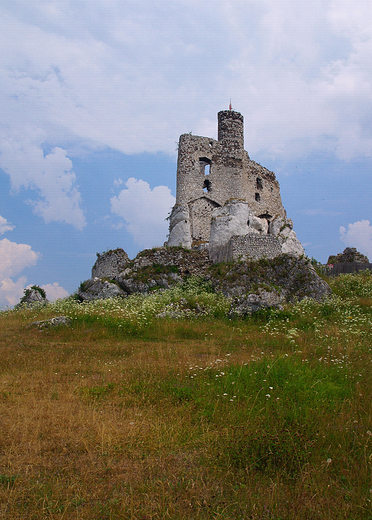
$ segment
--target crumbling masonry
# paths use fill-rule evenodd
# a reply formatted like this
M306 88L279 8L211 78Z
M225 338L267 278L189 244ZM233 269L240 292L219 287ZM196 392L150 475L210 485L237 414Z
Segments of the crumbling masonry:
M282 204L279 185L274 173L251 160L244 148L243 115L230 109L218 113L218 140L187 134L180 135L178 152L176 204L173 208L170 218L169 246L181 245L187 248L200 247L209 249L211 258L215 261L227 260L233 257L259 258L264 257L272 258L282 253L291 253L301 257L304 251L293 230L292 220L288 219Z

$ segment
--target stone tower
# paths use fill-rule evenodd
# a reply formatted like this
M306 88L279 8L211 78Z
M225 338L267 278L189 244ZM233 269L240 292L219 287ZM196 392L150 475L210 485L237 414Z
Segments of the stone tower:
M180 135L178 151L176 203L170 217L170 232L168 246L181 245L189 248L202 245L206 247L220 245L235 235L245 235L251 233L270 234L275 226L274 221L287 222L286 213L282 204L279 185L273 172L250 160L248 153L244 149L244 119L240 113L232 110L226 110L218 112L218 140L189 134ZM217 227L222 229L223 239L220 232L215 233ZM223 216L225 224L221 226Z

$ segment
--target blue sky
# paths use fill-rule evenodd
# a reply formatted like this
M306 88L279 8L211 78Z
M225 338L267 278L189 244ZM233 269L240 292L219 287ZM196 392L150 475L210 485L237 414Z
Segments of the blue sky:
M280 0L177 0L173 2L141 0L0 0L0 307L17 303L27 285L38 284L44 287L50 300L75 292L80 282L88 278L97 253L121 246L132 258L142 248L160 245L166 240L168 215L175 198L176 148L179 135L187 132L217 138L217 111L228 108L229 100L245 119L245 146L251 158L277 173L284 205L307 254L323 262L349 245L372 257L371 193L372 97L372 5L366 0Z

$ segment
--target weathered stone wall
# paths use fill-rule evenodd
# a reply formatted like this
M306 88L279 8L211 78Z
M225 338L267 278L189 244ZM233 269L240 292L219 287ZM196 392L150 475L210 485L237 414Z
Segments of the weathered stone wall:
M182 229L186 237L184 241L179 231L180 224L176 230L171 215L170 222L170 244L188 246L186 242L190 240L192 245L209 241L211 220L210 213L216 208L224 205L231 200L238 200L247 202L255 217L266 218L268 222L277 217L287 218L282 204L279 185L273 172L250 160L248 153L244 149L244 136L243 117L240 113L230 110L218 112L218 141L205 137L184 134L180 136L179 142L177 172L177 191L176 206L188 205L190 218L185 224L190 230L189 238L186 231ZM177 233L177 239L172 235Z
M227 244L211 248L210 249L210 260L214 263L226 262L232 260L258 260L264 258L272 259L282 254L280 243L276 238L270 235L263 235L251 233L244 235L231 237Z

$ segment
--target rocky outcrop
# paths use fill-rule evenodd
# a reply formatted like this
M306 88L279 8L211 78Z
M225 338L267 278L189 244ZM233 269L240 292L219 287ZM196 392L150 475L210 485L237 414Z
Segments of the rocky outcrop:
M190 220L189 209L187 204L180 204L174 206L169 219L170 220L168 247L180 246L179 245L188 249L191 249L192 240L190 230Z
M119 286L124 290L126 294L141 293L146 293L157 288L163 289L167 289L176 283L181 282L189 276L198 276L203 277L211 263L209 256L207 251L192 250L176 247L172 248L168 247L163 247L150 250L145 250L139 253L123 272L118 275L115 279Z
M268 250L276 250L276 255L284 254L291 254L300 257L304 255L304 250L293 229L293 223L291 219L287 219L280 215L273 217L267 214L260 217L256 216L250 208L247 202L236 199L232 199L222 206L214 209L211 214L210 236L209 242L204 245L210 250L212 259L221 257L221 250L224 261L238 259L233 254L234 246L227 246L234 237L246 237L261 235L262 239L258 249L254 247L255 240L240 241L240 250L245 243L245 249L239 253L241 257L257 259L267 257L271 258L273 254L268 254ZM186 204L175 205L170 218L170 236L167 246L175 246L181 244L186 248L191 248L190 219L189 210ZM278 241L278 247L273 249L272 244L273 237ZM268 243L265 248L265 238Z
M309 297L319 301L331 293L331 290L326 282L318 275L308 259L304 258L299 259L291 255L282 255L270 260L264 259L254 262L237 262L232 264L228 263L214 266L210 269L211 279L215 290L221 291L227 296L234 298L239 304L239 299L251 294L259 295L262 290L271 293L276 292L277 305L284 301L293 302Z
M42 288L37 285L32 286L32 287L25 289L24 294L16 308L24 306L31 307L29 306L44 304L48 303L45 292Z
M125 269L130 260L126 252L123 249L119 248L114 250L110 250L101 254L97 254L97 259L92 269L92 278L105 278L112 279Z
M116 297L121 296L126 296L126 293L119 287L117 283L105 280L98 278L91 278L81 284L77 292L77 296L80 301L89 301L97 299L104 299Z
M332 264L349 263L354 262L368 264L369 260L366 256L358 252L356 248L347 247L343 252L336 255L332 255L328 257L327 265Z
M272 259L262 259L255 261L240 261L212 264L207 250L192 250L176 247L164 247L140 252L135 259L129 262L123 271L109 281L97 278L82 283L77 295L81 301L114 297L124 297L136 293L145 293L158 289L167 289L177 283L184 282L189 276L196 276L211 283L214 290L232 299L230 317L244 316L263 308L273 307L280 308L284 302L294 302L307 297L321 300L332 292L329 287L318 275L308 259L283 254Z
M82 301L115 297L124 297L136 293L145 293L157 289L167 289L190 276L204 276L207 269L211 264L207 251L190 250L177 247L175 248L164 247L141 251L135 259L129 262L123 270L112 276L110 280L99 278L92 278L82 283L77 292L78 299ZM107 272L103 262L100 266L103 272ZM112 265L110 256L107 261Z
M285 300L284 291L279 291L275 289L268 291L259 287L256 293L247 294L239 298L235 298L232 303L229 314L229 318L243 317L250 315L262 309L273 308L282 309L282 304Z
M238 201L232 201L219 208L216 208L212 213L210 239L209 244L210 248L216 248L224 245L229 241L232 236L241 236L250 233L258 233L267 234L268 228L266 219L260 219L254 216L247 203Z
M278 217L270 222L269 229L269 233L273 236L277 238L281 246L282 254L291 254L300 257L305 254L304 250L293 229L293 223L291 219L283 219L282 217Z

